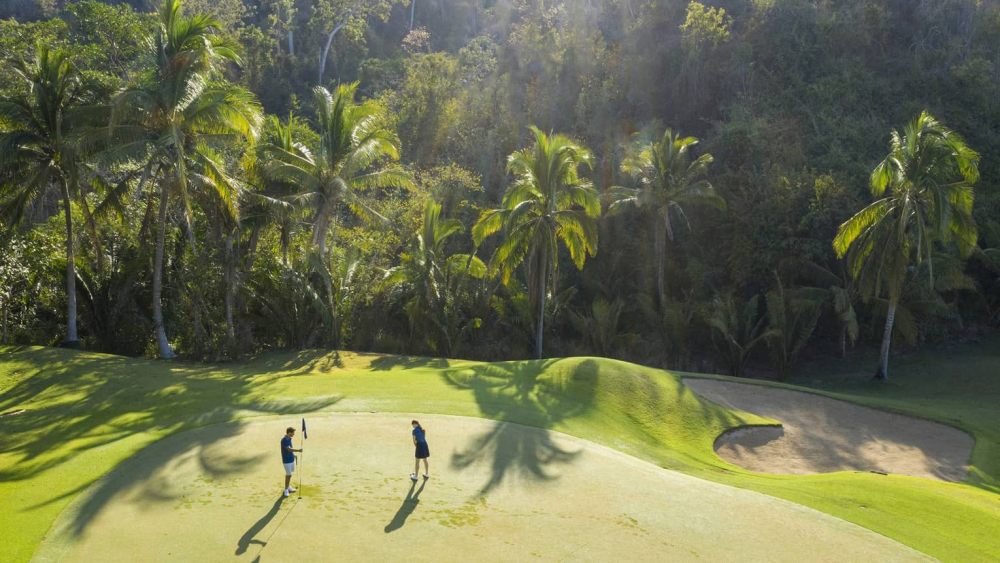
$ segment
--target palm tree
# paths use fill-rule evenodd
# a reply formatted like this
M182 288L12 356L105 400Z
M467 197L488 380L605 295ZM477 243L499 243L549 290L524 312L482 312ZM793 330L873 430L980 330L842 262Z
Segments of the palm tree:
M265 148L269 161L264 171L270 178L300 186L299 198L313 205L313 246L324 259L328 258L327 241L332 221L341 205L346 205L356 214L365 219L382 219L379 215L361 199L358 192L374 188L398 187L409 188L413 184L408 174L398 168L383 166L385 160L399 160L399 139L389 124L386 111L377 101L354 102L359 83L340 85L332 94L324 87L314 88L320 142L317 155L302 143L272 143Z
M661 304L665 301L665 251L666 239L674 242L674 215L688 224L684 206L691 204L705 204L721 209L725 208L725 201L718 195L710 182L704 178L713 159L712 155L706 153L692 160L691 150L699 141L693 137L683 137L667 128L660 141L635 145L621 165L621 169L639 184L636 188L616 186L611 189L612 202L610 212L625 206L634 206L646 210L652 221L654 244L653 254L657 269L657 298Z
M65 245L66 254L67 330L65 345L78 346L77 317L77 301L72 202L78 191L78 148L71 136L75 127L80 125L80 101L85 92L78 71L70 61L67 53L51 50L44 45L38 45L33 65L18 65L16 72L25 82L27 89L24 94L0 100L0 166L0 211L9 225L20 223L24 218L29 205L54 190L59 192L66 226Z
M591 167L592 159L590 151L563 135L547 135L532 125L535 145L509 155L507 168L516 178L504 195L501 208L484 211L473 229L473 236L477 246L488 237L502 230L504 239L495 250L490 260L491 270L500 273L505 284L509 283L512 273L524 263L530 299L537 308L535 343L538 357L542 358L545 303L551 282L558 279L558 244L561 240L578 269L582 269L587 257L596 255L598 242L597 219L601 210L598 194L590 182L579 175L580 166Z
M190 235L192 216L190 192L197 187L218 199L233 217L237 217L238 183L226 174L222 157L212 149L212 143L244 139L255 140L262 113L253 95L244 89L222 80L221 71L224 64L240 62L233 45L218 34L222 26L216 19L203 15L184 17L181 12L181 0L164 0L159 12L159 28L155 39L156 71L137 85L127 88L114 98L111 131L118 144L116 152L142 155L145 161L143 184L150 179L158 180L160 189L153 280L153 320L161 357L170 358L174 356L165 332L161 300L164 246L169 198L172 194L181 198Z
M824 290L828 292L827 301L837 324L841 357L846 357L849 344L852 348L859 336L860 330L857 311L855 305L859 297L855 281L842 267L838 268L838 273L810 260L802 258L789 258L781 261L779 268L781 279L789 283L798 284L812 290Z
M482 279L486 274L486 265L473 254L448 254L446 246L450 239L465 232L465 228L458 219L441 219L441 206L433 200L428 200L425 206L422 226L410 251L401 255L401 264L387 271L385 281L389 285L406 285L410 287L412 296L404 306L410 323L411 334L422 332L434 351L449 355L455 351L457 336L461 333L458 297L461 281L466 278ZM419 326L428 321L431 327Z
M704 314L704 321L712 329L714 345L726 361L730 374L736 377L741 377L751 353L757 346L773 337L774 333L767 326L768 315L762 313L760 295L756 295L744 303L740 303L731 295L716 297L712 305Z
M926 261L930 284L934 288L933 255L935 244L954 244L961 256L968 256L976 246L977 230L972 214L974 198L973 186L978 179L979 155L965 144L962 138L925 111L905 127L902 134L895 130L891 133L891 147L888 156L873 169L870 181L871 192L878 199L841 225L833 242L838 257L846 257L849 271L858 282L865 300L887 293L888 306L881 350L881 361L874 378L888 380L888 361L895 314L907 276L913 263L921 264Z
M812 337L822 312L822 306L827 297L827 290L818 288L802 287L791 289L786 289L779 276L776 275L776 286L765 295L769 333L765 340L769 347L773 361L781 378L786 378L802 350Z

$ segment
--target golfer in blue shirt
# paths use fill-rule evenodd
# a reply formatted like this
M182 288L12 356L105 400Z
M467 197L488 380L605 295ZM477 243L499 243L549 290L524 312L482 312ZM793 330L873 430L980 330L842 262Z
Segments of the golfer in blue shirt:
M429 478L429 469L428 465L429 449L427 444L425 431L417 420L412 420L412 437L415 448L415 466L414 471L410 476L411 480L416 481L419 468L420 461L423 460L425 469L423 476L425 480Z
M282 461L285 471L285 487L283 492L283 496L287 497L292 493L297 491L290 484L292 475L295 470L296 459L294 455L295 452L302 452L302 449L294 449L292 441L295 431L293 427L286 428L286 434L281 440L281 451Z

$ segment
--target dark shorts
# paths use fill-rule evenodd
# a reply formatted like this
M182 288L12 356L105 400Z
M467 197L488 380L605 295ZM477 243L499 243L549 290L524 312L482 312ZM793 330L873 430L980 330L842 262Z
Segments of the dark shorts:
M416 459L425 459L429 457L429 449L427 443L423 442L416 445L415 455Z

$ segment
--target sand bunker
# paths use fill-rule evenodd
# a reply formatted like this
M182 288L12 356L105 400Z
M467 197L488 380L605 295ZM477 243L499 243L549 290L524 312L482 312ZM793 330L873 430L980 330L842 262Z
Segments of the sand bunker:
M783 427L751 427L724 433L715 443L717 455L733 464L758 472L793 474L808 474L850 470L892 473L950 481L963 481L966 477L974 439L964 432L938 423L860 406L812 394L762 386L701 379L684 379L684 383L698 394L716 403L778 420Z

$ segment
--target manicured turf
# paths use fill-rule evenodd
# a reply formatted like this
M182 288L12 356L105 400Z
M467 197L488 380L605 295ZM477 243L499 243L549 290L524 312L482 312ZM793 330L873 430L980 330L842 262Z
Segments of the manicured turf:
M553 431L481 418L399 413L327 413L310 415L301 498L279 496L280 470L273 447L288 421L286 417L268 417L238 424L221 424L172 435L135 455L64 510L36 554L38 560L70 563L119 560L124 552L133 561L399 561L411 559L463 563L469 561L575 560L657 562L698 557L710 561L922 561L919 553L877 533L787 501L665 470L609 448ZM413 448L408 442L409 419L419 416L431 442L431 479L411 482ZM752 525L741 520L742 514L753 514ZM808 536L809 542L787 541Z
M316 353L276 354L249 362L219 366L173 364L40 348L0 349L0 414L26 408L26 413L0 418L0 528L6 540L0 544L0 560L28 560L53 520L79 491L151 442L182 430L264 414L296 414L314 411L421 412L482 417L559 430L692 475L784 498L859 524L936 557L956 561L989 560L1000 554L1000 495L996 495L1000 450L996 406L999 401L996 352L955 357L963 374L955 375L948 360L913 359L927 374L905 364L895 367L896 382L884 387L853 383L836 388L849 398L955 423L975 433L974 484L950 484L914 478L855 473L802 476L753 474L718 460L711 447L720 432L740 424L768 422L752 415L731 412L697 398L674 374L615 361L589 358L485 364L344 354L339 358Z

